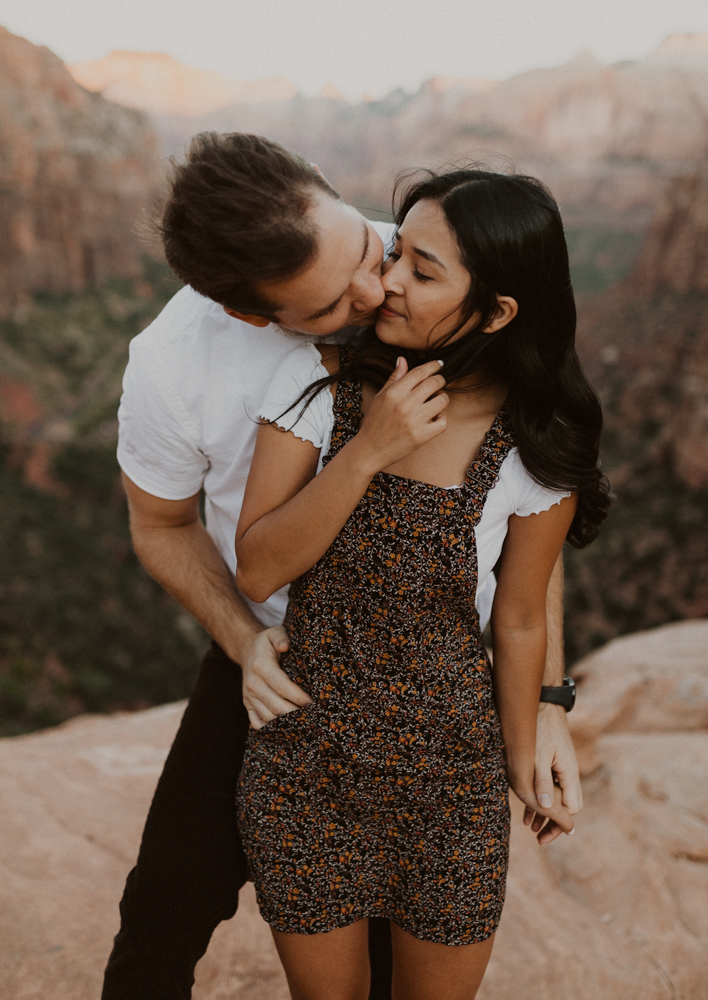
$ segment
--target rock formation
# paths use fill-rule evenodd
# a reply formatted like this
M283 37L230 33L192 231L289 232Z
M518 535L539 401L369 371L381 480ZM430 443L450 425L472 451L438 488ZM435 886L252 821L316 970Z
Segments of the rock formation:
M595 384L606 397L609 428L625 440L625 451L629 451L651 423L656 427L651 435L655 451L668 450L683 481L692 488L708 488L708 289L708 163L699 172L671 180L659 205L634 273L629 280L585 312L581 329L581 346Z
M114 51L103 59L72 65L69 69L75 80L88 90L99 92L109 100L158 115L176 115L191 117L211 112L234 103L265 103L291 101L297 94L297 87L282 77L253 82L230 80L216 73L199 70L183 65L167 54Z
M3 235L0 251L0 315L7 315L36 293L83 289L109 275L137 275L142 248L133 228L141 211L150 207L159 187L160 174L155 136L143 114L113 104L79 86L54 54L0 28L0 213Z
M571 720L583 763L585 807L577 821L576 835L541 849L521 823L520 810L515 808L508 900L491 963L479 1000L514 1000L521 995L548 1000L703 1000L708 976L708 798L706 793L708 768L708 622L684 622L615 641L578 665L579 699ZM127 715L82 717L49 732L0 741L0 810L4 820L0 845L0 888L4 902L0 915L0 992L5 1000L95 1000L118 919L117 904L127 872L133 863L151 794L184 705L178 704ZM288 994L267 928L258 916L250 886L245 888L238 916L220 928L198 970L194 1000L287 1000Z
M594 544L584 551L567 551L567 642L573 656L584 653L611 637L673 620L708 616L708 536L705 529L708 500L708 294L705 275L708 187L705 168L692 176L678 177L669 184L633 276L592 303L584 302L579 327L579 349L584 365L602 400L606 420L600 456L619 500Z
M388 208L392 180L398 168L470 158L513 162L547 181L561 201L568 220L614 228L645 226L667 177L690 169L704 154L708 138L708 35L671 36L644 60L607 66L584 52L564 66L532 70L496 84L489 81L439 78L427 81L415 95L396 90L383 100L352 105L335 93L309 98L289 92L283 80L244 84L182 67L167 57L116 52L101 62L72 68L77 80L151 114L167 152L181 153L188 138L201 129L256 131L276 139L314 159L347 197L364 206Z

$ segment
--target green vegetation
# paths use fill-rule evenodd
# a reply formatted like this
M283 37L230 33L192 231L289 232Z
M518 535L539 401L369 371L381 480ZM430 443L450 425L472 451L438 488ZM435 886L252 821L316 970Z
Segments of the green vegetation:
M112 281L84 294L42 297L16 319L0 323L0 377L4 418L0 440L0 735L11 735L55 724L80 712L141 708L188 695L207 636L143 571L132 551L115 453L117 407L129 340L149 323L178 287L167 268L148 260L140 280ZM591 374L601 392L608 417L602 456L619 500L597 542L582 552L567 550L566 639L569 663L614 636L677 619L705 614L708 607L708 541L704 528L708 493L688 488L675 473L665 431L683 382L684 354L704 334L705 297L672 297L647 303L615 305L596 321L584 344ZM577 237L576 255L600 252L603 235Z
M79 712L137 708L187 696L206 639L198 626L143 572L131 550L125 505L115 455L117 406L129 340L145 327L178 287L167 268L148 260L140 281L114 281L84 294L41 298L19 318L0 324L0 362L6 401L0 460L0 734L9 735L55 724ZM12 411L13 389L19 386L33 400L30 412Z
M638 256L644 233L634 231L618 231L600 228L582 227L584 228L566 228L565 234L568 247L573 285L576 295L580 296L593 295L605 290L627 277L631 271Z
M645 454L630 467L609 475L617 496L617 502L596 542L584 550L565 549L566 589L566 657L570 663L617 636L647 629L672 621L704 616L708 607L708 537L705 530L708 492L690 488L677 477L670 460L654 461Z
M652 297L633 296L624 288L584 315L579 351L603 404L605 428L601 445L602 462L618 500L595 543L581 551L566 549L566 645L569 663L614 637L678 620L708 615L708 535L706 531L707 489L689 485L677 467L676 456L691 428L689 440L699 441L699 409L708 335L708 295L659 291Z

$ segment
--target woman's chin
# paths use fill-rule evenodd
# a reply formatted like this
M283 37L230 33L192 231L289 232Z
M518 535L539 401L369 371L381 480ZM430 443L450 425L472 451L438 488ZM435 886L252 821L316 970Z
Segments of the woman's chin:
M407 347L405 335L403 331L396 331L395 324L380 316L375 323L375 330L377 338L384 343L396 346Z

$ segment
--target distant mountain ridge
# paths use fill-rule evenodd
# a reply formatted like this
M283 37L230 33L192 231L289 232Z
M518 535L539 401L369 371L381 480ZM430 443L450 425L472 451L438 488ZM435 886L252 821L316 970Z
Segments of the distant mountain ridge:
M88 90L102 93L109 100L155 114L176 114L188 117L211 112L234 103L266 103L291 101L297 94L297 87L285 78L274 78L251 82L231 80L217 73L204 71L183 65L168 54L114 51L100 60L75 64L68 68L75 80Z
M244 84L184 67L164 56L116 52L95 64L71 68L78 80L148 112L161 136L164 153L181 154L189 137L200 130L251 131L267 135L315 161L347 198L364 207L388 208L393 177L400 168L472 159L515 164L549 182L571 223L640 230L647 225L668 177L691 172L708 147L708 35L670 35L656 50L640 61L605 65L585 51L563 66L531 70L500 82L439 77L425 82L414 95L397 89L383 99L352 104L332 89L316 97L305 97L284 80ZM165 80L176 80L171 100L165 98Z

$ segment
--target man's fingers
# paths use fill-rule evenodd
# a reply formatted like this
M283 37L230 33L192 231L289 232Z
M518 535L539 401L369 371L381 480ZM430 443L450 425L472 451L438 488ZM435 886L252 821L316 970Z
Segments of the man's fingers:
M260 730L265 723L261 720L256 711L250 708L247 712L249 719L251 727L255 730Z
M274 716L283 714L296 708L306 707L313 701L306 692L284 675L284 681L279 679L277 685L261 677L252 676L244 686L243 693L244 703L248 709L253 703L258 702L265 706L266 710Z
M571 815L561 802L561 792L558 787L554 787L553 804L550 808L543 807L537 800L535 804L526 802L527 806L533 807L536 814L530 828L537 834L541 829L545 819L553 820L565 833L570 834L573 829L574 824Z
M285 651L290 645L290 640L286 629L282 626L275 626L268 629L265 633L273 647L279 652Z
M276 718L277 713L271 711L268 706L257 698L251 697L247 702L243 699L250 717L252 712L256 714L262 725Z
M535 779L534 785L536 797L540 805L545 809L549 809L553 806L554 796L554 783L550 760L547 765L541 761L537 761Z
M563 832L562 828L552 820L548 820L546 824L538 834L537 839L540 845L544 845L552 842L560 836Z
M272 666L259 672L259 677L265 687L277 697L298 707L303 707L312 703L312 698L300 686L296 684L279 668Z
M582 788L577 768L573 770L563 771L557 771L556 775L561 792L561 799L563 804L572 816L582 811L583 805Z

